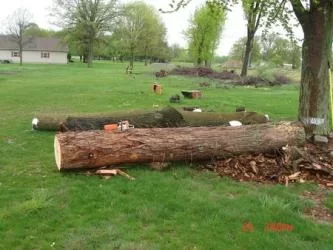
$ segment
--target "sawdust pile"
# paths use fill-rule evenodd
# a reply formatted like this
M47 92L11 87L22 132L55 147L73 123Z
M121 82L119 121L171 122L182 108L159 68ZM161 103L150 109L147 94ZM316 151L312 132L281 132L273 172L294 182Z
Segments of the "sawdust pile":
M328 150L312 144L306 144L303 148L299 148L287 146L275 152L267 154L251 154L236 156L226 159L201 165L201 169L208 169L216 173L221 176L228 176L239 181L252 181L266 183L280 183L287 186L290 182L297 182L301 183L308 182L314 182L327 187L333 187L333 161Z

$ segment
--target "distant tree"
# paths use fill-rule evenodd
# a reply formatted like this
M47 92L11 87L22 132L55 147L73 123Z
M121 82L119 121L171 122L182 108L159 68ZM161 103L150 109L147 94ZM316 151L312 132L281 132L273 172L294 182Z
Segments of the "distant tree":
M189 44L189 51L196 64L201 66L204 62L205 66L209 66L214 56L215 51L219 43L224 22L225 22L226 14L224 7L217 7L213 8L207 4L196 10L193 16L190 21L190 26L188 30L186 30L185 34L187 37Z
M92 63L94 54L94 49L99 42L104 33L110 31L113 22L119 14L116 4L117 4L117 0L107 0L109 1L101 0L54 0L54 4L51 15L57 19L57 24L62 27L67 29L72 37L67 40L76 41L79 46L81 51L85 53L87 57L87 63L88 67L92 67Z
M247 37L242 37L244 38L241 38L233 44L229 56L231 59L244 62L244 58L246 55L246 49ZM261 51L260 45L258 41L259 40L258 38L254 38L251 43L252 43L251 53L251 57L250 57L248 62L247 63L249 67L253 62L259 61L261 56L260 49Z
M262 58L264 61L268 61L268 58L273 46L275 41L279 36L279 34L275 32L270 32L272 33L265 33L261 36L260 41L262 53Z
M131 69L133 67L135 56L143 56L146 63L149 55L153 56L154 55L161 54L163 51L165 41L166 29L160 19L159 15L153 7L142 2L138 1L124 5L122 12L123 13L118 22L115 29L115 37L122 41L121 45L126 52L129 58Z
M170 47L170 52L172 60L174 58L175 58L179 57L181 54L182 53L182 49L180 45L176 43L172 44Z
M251 56L253 53L254 44L254 40L256 33L258 29L262 23L264 17L268 15L268 9L271 5L272 0L241 0L243 9L247 23L247 35L246 39L244 55L242 59L243 62L242 67L241 76L246 76L247 74L248 67L251 61Z
M30 43L28 39L24 39L24 35L25 31L29 28L29 26L31 23L32 15L27 11L29 10L25 9L20 8L15 11L12 15L7 18L8 20L7 32L8 32L12 40L17 44L19 48L20 66L22 66L23 62L23 48L26 43Z
M215 56L213 60L214 63L218 64L222 64L226 62L227 60L228 62L229 57L227 56Z
M141 34L140 39L141 48L139 53L144 56L145 65L147 65L149 57L153 57L161 59L166 59L169 55L168 46L166 40L166 34L167 30L159 15L158 11L154 7L147 5L146 7L147 9L145 13L145 23L143 31Z
M119 35L117 32L113 32L113 33L109 39L107 39L107 43L106 50L108 55L114 60L120 60L122 63L127 53L125 48L123 39Z
M52 37L56 36L56 32L52 30L49 30L41 28L36 24L35 23L31 23L24 32L24 34L23 35L27 37L29 36L32 37Z
M147 5L142 2L134 2L124 6L122 11L123 15L117 23L114 34L117 34L118 40L122 40L122 47L126 50L129 57L130 67L133 68L135 56L140 46L140 39L145 28L145 16L147 8Z
M268 61L272 62L276 65L280 66L285 63L292 64L293 69L299 68L301 63L301 50L300 46L297 45L295 41L288 39L280 37L276 34L269 37L269 41L267 41L266 46L264 51L264 58Z
M177 47L171 46L170 50L171 60L177 62L192 62L192 59L189 54L188 49L186 49L177 45Z
M151 58L151 62L155 61L160 62L166 62L170 60L171 60L171 58L170 49L166 40L167 39L160 39L158 42L156 47L152 48Z

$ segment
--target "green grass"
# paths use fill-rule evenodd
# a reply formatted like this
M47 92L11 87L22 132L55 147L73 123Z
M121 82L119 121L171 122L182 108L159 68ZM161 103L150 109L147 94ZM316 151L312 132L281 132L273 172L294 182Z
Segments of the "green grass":
M169 104L168 97L184 89L199 89L198 83L207 79L190 78L171 76L160 80L164 87L164 94L160 96L152 93L150 88L154 79L150 69L136 64L134 79L124 74L125 64L97 62L92 70L79 63L64 65L26 65L21 68L17 65L0 65L0 240L0 249L208 249L331 249L333 245L333 229L331 225L317 223L303 216L301 211L313 203L298 196L305 190L317 190L313 185L270 186L251 183L239 183L226 178L221 178L209 172L201 172L184 164L174 163L169 170L161 172L152 171L144 165L131 165L127 172L137 179L131 182L121 176L106 180L77 173L61 173L56 170L53 152L54 133L31 131L31 119L34 115L47 113L63 115L74 113L80 114L146 108L150 109L155 105L165 106ZM197 105L204 109L229 112L241 105L250 110L268 114L275 120L296 119L298 92L298 84L271 88L217 88L219 82L211 81L211 87L201 89L204 97L200 100L185 100L174 107ZM291 224L295 229L291 232L268 232L264 230L266 224L276 222ZM242 225L249 222L254 226L254 232L242 232ZM331 194L326 204L331 208L333 199Z

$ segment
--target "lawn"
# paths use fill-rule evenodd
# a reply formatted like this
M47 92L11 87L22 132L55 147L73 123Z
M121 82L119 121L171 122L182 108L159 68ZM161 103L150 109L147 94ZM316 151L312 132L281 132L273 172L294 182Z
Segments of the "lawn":
M198 171L196 167L176 162L166 171L154 171L145 165L131 165L126 171L137 180L130 181L122 177L117 177L107 180L78 173L59 173L55 165L53 150L54 133L31 131L31 118L37 114L53 114L58 115L96 113L135 109L151 109L156 105L163 107L169 104L168 98L184 89L201 89L204 97L200 100L184 100L179 104L172 104L176 107L197 105L203 109L227 112L234 111L236 106L244 106L249 110L269 114L273 120L296 119L299 86L295 84L266 88L231 87L206 79L169 76L160 80L164 87L164 95L154 95L150 89L154 79L151 68L136 64L134 78L124 74L126 64L97 61L91 70L79 63L67 65L25 65L21 68L17 65L0 65L0 249L282 249L333 249L333 228L331 224L313 221L303 215L303 210L314 204L309 200L299 197L305 190L318 191L318 186L307 184L296 184L289 187L237 182L208 172ZM276 232L266 231L265 227L271 223L283 223L292 225L293 231ZM254 231L244 232L243 227L246 222L252 224ZM199 81L208 81L212 86L203 88L198 87ZM326 203L332 210L333 198L332 192Z

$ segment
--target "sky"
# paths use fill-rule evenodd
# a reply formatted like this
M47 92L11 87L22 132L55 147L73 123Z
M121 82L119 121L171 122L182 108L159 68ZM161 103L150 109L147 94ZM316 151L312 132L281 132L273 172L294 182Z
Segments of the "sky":
M32 21L42 28L53 29L60 29L50 24L49 9L51 7L53 0L0 0L0 33L6 32L5 31L6 18L18 8L26 8L32 15ZM196 8L203 4L206 0L193 0L186 8L182 9L175 13L161 14L161 16L167 28L167 39L170 45L176 43L184 47L186 46L186 40L182 32L187 29L191 15L193 15ZM228 55L229 52L234 42L240 38L246 36L246 24L241 7L239 6L228 13L228 17L224 27L219 47L216 52L219 55ZM152 5L158 9L161 8L166 9L170 0L143 0L147 3ZM130 0L120 0L123 2L130 2Z

